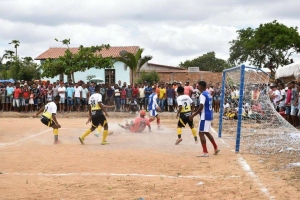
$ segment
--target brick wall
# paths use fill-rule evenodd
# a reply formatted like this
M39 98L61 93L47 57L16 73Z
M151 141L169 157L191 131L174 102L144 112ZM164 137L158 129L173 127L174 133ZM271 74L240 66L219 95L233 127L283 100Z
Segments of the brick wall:
M188 81L191 83L195 83L200 80L206 81L208 83L211 81L213 85L217 83L218 82L222 83L222 73L220 72L201 72L197 73L179 72L158 72L161 81L169 82L173 82L175 81L184 83L184 82Z

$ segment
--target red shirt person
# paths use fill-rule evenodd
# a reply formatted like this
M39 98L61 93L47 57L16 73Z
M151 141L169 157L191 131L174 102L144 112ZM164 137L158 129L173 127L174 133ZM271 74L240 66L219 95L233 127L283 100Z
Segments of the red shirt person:
M150 133L151 129L150 122L148 118L145 118L146 112L145 110L141 110L140 113L140 117L138 117L133 121L130 122L130 124L126 123L125 126L120 124L118 125L121 127L127 130L129 130L133 133L140 133L145 130L146 126L148 126Z

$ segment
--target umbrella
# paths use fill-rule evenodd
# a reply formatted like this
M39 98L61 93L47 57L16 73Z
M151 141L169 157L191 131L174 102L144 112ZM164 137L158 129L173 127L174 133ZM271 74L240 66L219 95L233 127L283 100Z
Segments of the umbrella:
M97 77L93 77L95 78L90 79L90 81L97 82L104 82L101 78Z

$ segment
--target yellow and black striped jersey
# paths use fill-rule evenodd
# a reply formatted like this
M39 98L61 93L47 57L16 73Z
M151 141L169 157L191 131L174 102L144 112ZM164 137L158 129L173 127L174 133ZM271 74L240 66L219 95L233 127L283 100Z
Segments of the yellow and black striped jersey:
M42 116L47 118L48 119L52 120L52 114L56 114L57 110L57 106L54 102L51 102L47 103L44 109L44 111L42 115Z
M191 112L191 105L193 102L191 98L187 95L181 95L177 97L177 100L178 106L182 106L180 113L186 113Z
M102 102L102 95L98 93L95 93L90 96L88 104L91 106L91 111L101 110L101 107L99 106L99 102Z

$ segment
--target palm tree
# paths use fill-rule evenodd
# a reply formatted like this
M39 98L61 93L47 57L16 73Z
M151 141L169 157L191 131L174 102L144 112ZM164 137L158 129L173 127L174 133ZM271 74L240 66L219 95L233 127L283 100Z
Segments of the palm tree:
M17 40L11 40L13 41L8 44L14 44L14 48L16 49L15 51L15 55L17 58L17 49L19 45L21 43Z
M131 84L133 84L133 75L138 72L139 72L142 66L147 62L152 59L152 56L146 56L142 57L142 52L143 54L144 49L140 48L135 54L128 52L124 50L119 53L121 57L116 58L116 61L119 61L124 63L126 67L130 68L131 72Z

